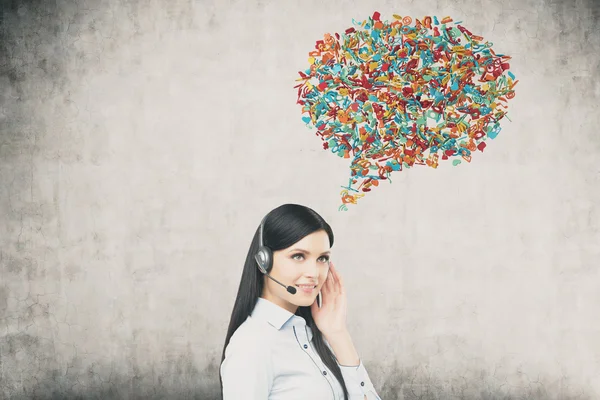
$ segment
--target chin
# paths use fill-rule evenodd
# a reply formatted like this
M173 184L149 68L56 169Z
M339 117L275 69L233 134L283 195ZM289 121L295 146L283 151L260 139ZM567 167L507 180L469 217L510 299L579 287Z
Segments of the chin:
M312 297L307 297L303 299L295 300L294 303L295 304L298 306L310 306L314 303L316 296L310 296Z

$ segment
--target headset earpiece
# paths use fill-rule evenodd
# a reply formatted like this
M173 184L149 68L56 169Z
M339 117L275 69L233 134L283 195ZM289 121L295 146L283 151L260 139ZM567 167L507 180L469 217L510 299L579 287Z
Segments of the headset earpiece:
M255 255L255 258L257 262L259 270L263 273L269 273L271 269L272 265L272 254L271 250L267 247L261 246Z
M271 249L265 246L263 238L264 224L266 217L266 215L261 222L260 226L259 235L259 249L255 255L255 259L258 265L259 270L264 274L269 273L272 267L272 263L273 259Z

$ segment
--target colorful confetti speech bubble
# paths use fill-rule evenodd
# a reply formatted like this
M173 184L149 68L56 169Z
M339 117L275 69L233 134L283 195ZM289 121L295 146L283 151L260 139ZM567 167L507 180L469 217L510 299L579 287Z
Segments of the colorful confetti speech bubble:
M507 115L507 102L514 97L515 77L509 70L509 56L495 53L490 43L475 35L448 16L440 20L427 16L421 20L395 15L393 22L381 21L379 12L375 12L372 17L360 23L353 20L354 25L342 34L325 34L324 39L316 42L316 50L309 52L309 68L299 72L298 103L302 105L303 121L321 137L324 149L344 158L352 158L349 185L342 186L340 210L347 210L346 204L354 204L382 180L390 180L390 173L419 164L437 168L440 155L442 160L453 158L453 166L464 160L470 163L473 151L484 151L486 138L494 139L500 132L500 120Z

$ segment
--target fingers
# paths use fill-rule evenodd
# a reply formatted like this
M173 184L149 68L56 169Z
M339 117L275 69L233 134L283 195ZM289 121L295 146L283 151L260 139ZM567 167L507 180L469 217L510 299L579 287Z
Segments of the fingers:
M322 303L322 307L326 306L329 302L331 294L332 296L331 283L331 274L332 273L328 272L327 277L321 288Z
M337 272L333 265L331 263L330 268L330 273L332 277L332 291L337 294L339 293L339 282L337 278Z
M330 263L330 272L333 275L335 283L335 292L338 293L345 293L345 291L343 281L341 276L333 264L334 263Z
M345 296L345 289L343 280L341 276L333 264L333 262L330 262L326 280L322 287L322 305L324 306L332 302L336 302L339 295Z
M332 293L333 291L333 275L330 270L328 273L327 278L324 285L326 288L328 293Z
M336 271L336 273L339 279L340 285L340 292L345 294L345 286L344 281L341 275Z

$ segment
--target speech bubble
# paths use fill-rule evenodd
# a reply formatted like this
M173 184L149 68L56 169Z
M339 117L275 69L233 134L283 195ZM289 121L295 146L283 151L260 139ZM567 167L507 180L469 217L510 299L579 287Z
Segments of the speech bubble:
M383 180L391 181L390 174L419 164L436 168L442 160L451 160L454 166L464 161L470 162L474 153L485 149L487 139L495 139L500 131L500 122L508 113L508 101L515 96L514 87L518 82L509 70L511 56L495 53L491 43L472 33L450 17L442 18L426 16L420 20L394 14L391 22L381 20L376 11L373 16L361 22L352 21L354 25L341 34L325 34L323 40L318 40L313 51L309 52L308 69L299 72L297 103L302 106L302 121L323 140L323 148L340 157L351 159L349 185L342 186L340 211L347 211L347 204L354 204Z

